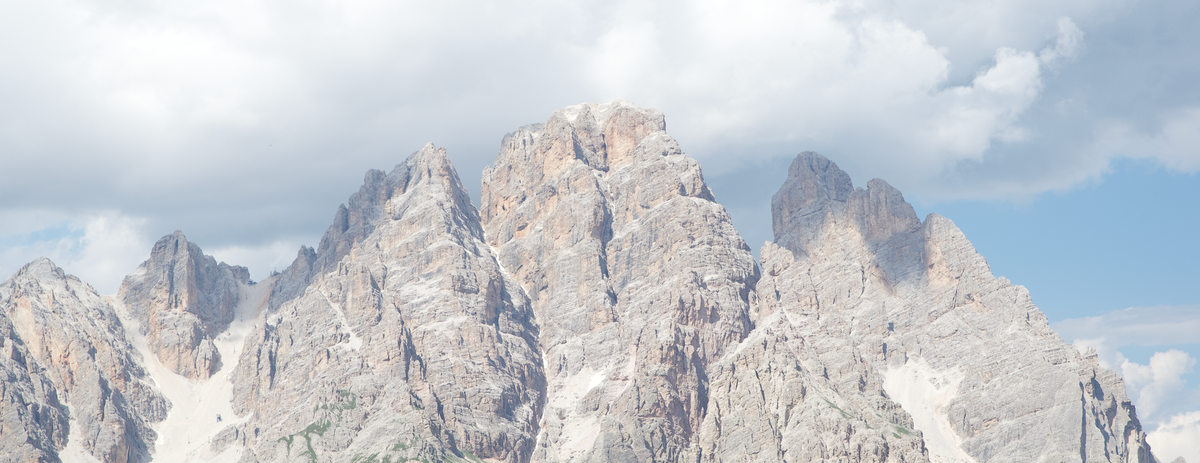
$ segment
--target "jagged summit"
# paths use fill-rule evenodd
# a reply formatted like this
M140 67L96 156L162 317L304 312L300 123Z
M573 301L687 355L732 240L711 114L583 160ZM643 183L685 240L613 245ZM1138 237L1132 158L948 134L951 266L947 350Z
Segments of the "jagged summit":
M180 230L156 241L149 258L141 264L135 272L124 279L117 296L140 323L150 350L174 372L193 379L206 379L218 369L221 362L220 354L213 344L213 337L228 328L239 300L239 284L247 284L250 272L245 267L229 265L203 253L199 246L188 241Z
M847 413L866 417L896 403L910 414L932 461L1154 461L1121 381L1114 372L1100 368L1094 356L1085 357L1056 336L1026 290L992 274L985 261L950 220L932 213L921 223L897 190L876 179L865 189L849 190L848 177L832 163L810 152L798 156L787 181L773 199L777 237L782 247L769 244L762 250L763 279L757 287L760 314L773 315L783 339L799 337L841 394L878 394L888 398Z
M356 244L371 234L380 218L396 211L385 211L384 207L392 197L406 193L408 186L434 174L450 178L461 187L457 174L446 156L445 149L428 143L403 163L397 164L389 174L372 168L365 175L362 187L348 199L348 203L339 205L332 223L323 235L317 248L302 246L294 262L282 272L271 294L270 307L275 309L285 302L301 295L314 276L323 274L334 268ZM456 193L451 200L462 205L463 214L479 214L466 195ZM460 221L468 225L479 222L477 218ZM482 232L476 224L473 232L482 237Z
M778 192L772 198L773 230L776 244L789 249L798 254L806 255L810 249L822 245L817 241L825 237L826 225L850 222L871 247L907 246L911 243L887 243L900 235L913 234L920 228L921 222L899 191L881 179L872 179L865 189L853 187L850 177L833 162L815 152L805 152L798 155L789 168L788 177Z
M427 145L386 175L378 171L368 172L363 186L337 214L317 253L307 285L266 314L250 337L235 374L233 402L238 413L252 418L232 431L248 457L262 461L287 461L307 455L318 461L364 459L402 461L412 458L446 462L468 457L499 461L527 461L534 448L545 388L536 324L521 286L505 275L484 239L477 212L442 149Z
M737 233L723 207L715 203L698 166L665 131L663 114L620 102L605 105L585 104L554 112L545 124L526 126L505 137L495 163L483 172L481 214L489 242L496 248L501 262L529 293L541 330L540 342L547 360L548 398L534 461L686 461L709 403L707 366L750 332L749 297L759 274L747 245Z
M764 244L758 264L705 183L700 167L667 132L662 113L621 102L569 106L505 136L493 165L483 171L479 209L472 204L444 150L429 143L389 171L369 170L360 189L339 207L317 248L302 247L286 271L250 288L246 269L216 262L178 232L156 242L149 259L124 280L115 308L126 308L146 336L126 331L108 301L43 258L0 285L1 454L25 460L319 461L658 462L780 461L931 462L1155 462L1120 378L1055 336L1026 290L992 274L985 260L950 220L932 213L921 221L899 191L877 178L859 189L835 163L813 152L800 153L772 202L775 242Z
M6 457L21 461L54 461L91 455L104 461L141 461L149 457L157 434L150 425L165 418L169 405L147 380L142 358L125 338L123 327L112 307L91 286L68 274L48 259L40 257L0 284L0 356L0 392L3 398L0 420L0 448Z

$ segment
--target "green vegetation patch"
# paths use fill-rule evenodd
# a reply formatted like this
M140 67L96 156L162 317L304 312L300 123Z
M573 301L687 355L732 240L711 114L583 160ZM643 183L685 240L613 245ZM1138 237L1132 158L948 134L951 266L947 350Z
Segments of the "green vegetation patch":
M297 435L305 439L305 450L298 455L308 457L308 460L314 463L318 461L317 455L312 445L312 435L322 436L333 426L334 421L326 419L312 422L302 431L279 438L278 441L286 443L288 456L290 456L292 445ZM350 403L322 403L314 407L314 414L320 410L337 411L337 422L342 421L342 415L345 410L351 410L357 408L357 397L348 391L338 390L338 395L343 400L349 398ZM362 460L366 462L375 460ZM371 458L377 456L372 454Z

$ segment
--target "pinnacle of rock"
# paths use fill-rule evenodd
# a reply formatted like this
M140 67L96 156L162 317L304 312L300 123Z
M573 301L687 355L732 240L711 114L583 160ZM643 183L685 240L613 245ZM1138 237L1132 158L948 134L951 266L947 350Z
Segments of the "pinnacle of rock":
M400 462L410 458L441 461L470 456L495 461L527 461L534 449L545 389L536 323L521 287L504 273L483 237L477 212L442 149L427 145L389 173L369 172L364 187L338 213L314 260L304 253L296 260L312 261L311 284L264 317L250 337L234 376L234 403L240 414L253 416L240 432L247 457L261 461L284 461L309 455L320 460L348 461L367 454Z
M221 361L219 351L213 346L213 337L225 329L233 319L234 309L238 302L238 282L245 283L250 279L247 269L239 266L230 266L204 254L196 244L188 242L181 231L162 237L154 246L149 259L142 263L135 272L125 278L117 296L141 324L150 349L160 361L174 372L193 379L206 379L218 369Z

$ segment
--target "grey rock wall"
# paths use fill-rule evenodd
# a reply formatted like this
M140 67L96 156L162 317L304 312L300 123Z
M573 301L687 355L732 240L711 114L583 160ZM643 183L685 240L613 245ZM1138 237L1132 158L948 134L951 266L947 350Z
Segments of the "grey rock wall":
M117 296L140 323L149 348L165 366L174 372L192 379L206 379L219 369L221 361L219 352L213 344L213 337L225 330L233 318L239 295L238 282L246 283L250 277L246 267L228 265L204 254L197 244L188 242L181 231L162 237L154 246L149 259L142 263L135 272L124 279Z
M789 338L799 337L813 357L830 373L837 391L843 395L883 395L907 408L923 433L932 461L1018 462L1023 461L1154 461L1119 376L1098 366L1095 356L1082 356L1049 328L1046 318L1034 305L1025 289L993 275L985 261L949 219L933 214L920 222L898 191L877 178L864 189L853 189L847 175L826 159L813 153L801 153L793 163L788 180L772 200L777 244L767 244L762 251L763 279L759 284L757 312L763 324L784 325Z
M501 262L528 291L539 325L549 387L535 461L690 461L689 450L710 404L709 364L750 332L749 296L759 273L749 249L705 184L698 164L666 133L663 114L618 102L605 105L583 104L556 111L545 124L523 127L505 137L494 165L483 171L481 213L489 241L497 250Z
M309 458L319 461L404 461L410 458L436 461L477 458L512 462L527 461L534 448L545 391L537 329L529 303L520 286L503 272L483 237L478 214L442 149L428 145L386 175L373 171L348 208L342 206L312 265L311 284L264 317L250 336L234 375L234 404L239 413L252 416L240 431L245 461L290 461ZM298 262L312 256L302 253Z
M147 380L140 355L127 341L124 329L112 307L90 286L67 274L47 259L41 258L25 266L0 286L0 337L3 341L4 360L0 360L0 367L7 376L2 385L4 401L0 416L6 427L0 438L0 444L6 455L22 455L21 461L57 460L57 454L66 447L68 433L77 436L82 449L103 462L136 462L148 459L157 435L149 424L165 418L169 405Z

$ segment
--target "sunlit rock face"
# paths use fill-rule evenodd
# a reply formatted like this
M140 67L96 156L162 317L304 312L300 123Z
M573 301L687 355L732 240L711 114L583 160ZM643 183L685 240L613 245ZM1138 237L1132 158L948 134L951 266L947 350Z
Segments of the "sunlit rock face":
M763 333L764 346L750 345L740 356L762 356L772 342L792 344L801 364L828 377L836 396L848 399L847 419L867 422L874 431L859 429L857 434L881 434L868 445L875 461L890 461L897 443L904 444L907 430L920 431L929 459L936 462L1111 461L1153 461L1123 384L1115 373L1100 368L1094 356L1083 357L1050 329L1043 314L1034 306L1026 290L992 274L986 262L951 221L934 213L921 222L899 192L882 180L872 180L865 189L854 189L848 176L832 162L814 153L801 153L792 164L788 179L772 201L776 244L767 244L761 253L763 276L757 287L757 330L775 330L778 334ZM786 358L769 369L778 370L794 365ZM735 381L745 390L751 378L743 375ZM810 452L796 459L830 457ZM906 413L889 414L898 403ZM919 459L911 451L900 460ZM778 416L784 407L766 408Z
M428 144L388 172L368 170L362 187L340 206L317 248L302 247L289 268L255 285L244 268L216 262L178 232L156 242L149 259L125 279L114 305L135 332L127 332L107 300L45 259L32 262L0 287L0 455L19 461L200 461L777 462L1155 462L1120 379L1055 336L1024 288L997 277L952 222L934 214L921 221L899 191L877 178L860 189L831 161L811 152L798 155L772 204L775 242L763 244L758 264L693 161L667 132L662 113L618 102L570 106L505 136L494 164L483 171L479 209L472 204L444 150Z
M663 114L618 102L605 105L578 105L555 112L545 124L522 127L504 139L494 165L483 172L481 211L489 242L497 249L501 262L527 290L539 323L548 384L547 401L535 461L683 461L709 405L708 365L750 332L749 293L759 274L749 249L705 184L698 164L666 133Z
M326 237L341 245L323 245L319 257L342 255L334 264L312 264L302 252L296 265L315 269L303 292L280 301L278 308L265 314L249 337L233 379L235 410L252 418L234 432L247 460L282 461L311 458L321 461L361 461L373 455L374 461L481 459L513 462L528 461L533 452L544 399L545 383L534 315L520 285L505 275L484 238L478 214L442 149L428 145L387 174L372 170L349 208L341 207Z
M78 458L92 458L105 462L136 462L148 459L157 435L150 425L165 418L169 405L147 380L142 357L127 340L125 330L112 306L89 285L66 273L46 258L29 263L0 286L0 374L4 375L0 385L3 401L0 405L0 454L13 461L57 461L61 455L70 453Z

